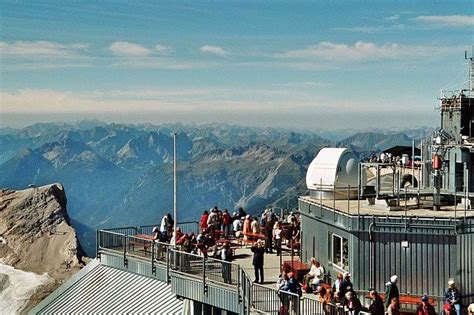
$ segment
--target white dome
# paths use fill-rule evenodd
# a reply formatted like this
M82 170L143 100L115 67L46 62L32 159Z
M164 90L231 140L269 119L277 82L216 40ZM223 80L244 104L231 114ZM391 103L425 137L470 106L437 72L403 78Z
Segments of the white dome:
M358 168L359 160L348 148L323 148L309 165L306 177L306 184L308 189L313 190L320 190L319 186L322 184L323 186L322 190L332 189L335 183L337 187L345 187L350 186L354 188L358 186Z

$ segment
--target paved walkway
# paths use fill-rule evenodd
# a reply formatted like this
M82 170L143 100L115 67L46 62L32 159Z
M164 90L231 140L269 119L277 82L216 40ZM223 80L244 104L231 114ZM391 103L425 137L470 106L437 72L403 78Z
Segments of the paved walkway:
M278 278L280 274L280 261L291 260L290 250L283 249L282 256L281 258L274 253L272 254L265 254L264 259L264 285L272 288L276 288L276 283ZM255 281L254 273L254 269L252 264L253 254L250 249L250 247L243 247L241 248L236 248L235 253L235 258L233 262L239 264L248 274ZM294 256L294 260L299 260L299 256Z

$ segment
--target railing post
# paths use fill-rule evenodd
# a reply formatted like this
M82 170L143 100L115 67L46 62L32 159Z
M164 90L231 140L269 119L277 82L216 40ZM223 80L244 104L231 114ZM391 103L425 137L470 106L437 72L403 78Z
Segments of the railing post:
M206 259L207 258L203 257L203 280L204 294L207 294L207 290L206 277Z
M171 282L170 275L170 257L171 253L170 252L169 247L166 247L166 273L167 283L169 283Z
M126 243L127 237L124 233L123 238L123 256L124 266L127 267L128 265L127 256L126 258L127 244Z
M96 256L100 261L100 255L99 251L100 243L100 230L97 230L96 233Z
M348 185L347 188L347 200L348 210L348 214L350 214L350 185Z
M238 270L237 277L237 290L239 297L239 303L240 301L240 293L241 289L240 285L241 287L240 274L240 265L237 265L237 272Z
M155 274L156 274L155 257L155 242L156 241L152 240L151 253L151 257L152 273Z

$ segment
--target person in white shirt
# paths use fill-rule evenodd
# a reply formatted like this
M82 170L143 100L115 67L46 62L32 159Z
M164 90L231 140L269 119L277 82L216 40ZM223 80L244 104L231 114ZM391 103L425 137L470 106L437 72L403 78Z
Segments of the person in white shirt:
M171 229L172 225L172 219L171 214L167 213L162 219L160 226L160 232L162 239L162 241L167 242L169 239L169 233Z
M315 261L314 264L315 268L314 273L314 277L312 283L314 292L316 289L322 282L324 282L325 271L323 267L320 265L319 261Z

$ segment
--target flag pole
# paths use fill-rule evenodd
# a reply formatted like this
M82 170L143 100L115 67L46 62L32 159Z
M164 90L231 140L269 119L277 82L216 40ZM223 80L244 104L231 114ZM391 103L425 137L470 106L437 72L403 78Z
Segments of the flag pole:
M176 173L177 173L176 152L176 138L177 134L175 132L173 135L173 146L174 150L173 155L173 182L174 186L173 195L173 213L174 221L173 232L175 237L174 238L173 247L176 248L176 244L177 240L176 241L177 220L177 178Z

